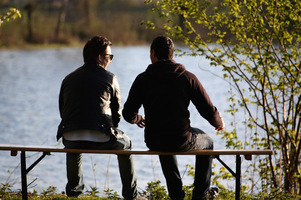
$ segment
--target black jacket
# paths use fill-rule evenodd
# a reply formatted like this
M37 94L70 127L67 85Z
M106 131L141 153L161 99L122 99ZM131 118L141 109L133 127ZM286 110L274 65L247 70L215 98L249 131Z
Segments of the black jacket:
M213 127L222 127L222 121L217 108L213 106L211 101L205 90L195 75L185 69L183 65L176 63L172 60L162 60L150 65L145 71L137 76L130 90L128 98L123 109L123 116L125 120L131 123L137 123L141 120L141 116L137 114L139 109L143 104L145 115L145 140L147 147L152 150L173 151L178 151L191 139L190 114L188 108L190 101L194 104L200 115L206 119Z
M82 129L97 130L105 132L109 127L117 127L121 117L120 108L121 110L120 92L119 85L116 76L112 73L106 70L97 64L86 64L66 76L62 83L59 96L59 105L60 115L62 119L59 125L57 135L57 139L62 137L63 133Z

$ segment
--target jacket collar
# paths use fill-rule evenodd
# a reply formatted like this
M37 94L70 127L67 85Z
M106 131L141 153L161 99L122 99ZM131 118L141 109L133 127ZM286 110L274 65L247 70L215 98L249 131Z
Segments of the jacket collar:
M100 68L105 69L102 67L103 66L96 62L88 62L90 63L86 63L85 62L84 67L95 68Z

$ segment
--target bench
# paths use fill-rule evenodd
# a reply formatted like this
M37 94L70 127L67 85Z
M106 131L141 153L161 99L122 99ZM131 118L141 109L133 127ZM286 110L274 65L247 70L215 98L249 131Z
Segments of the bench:
M198 150L183 152L164 152L145 150L98 150L76 149L69 149L53 147L37 146L16 145L0 144L0 150L5 150L11 152L11 156L16 156L20 151L21 167L21 173L22 195L22 200L28 200L27 185L27 175L46 155L50 155L50 153L80 153L103 154L122 154L145 155L209 155L214 157L236 178L235 183L235 199L238 200L240 199L241 182L241 156L244 156L246 160L251 160L253 155L271 155L273 154L272 150L256 150L258 149L250 150ZM235 172L225 163L220 159L220 155L236 155L236 170ZM41 152L43 153L35 162L30 165L30 167L26 168L26 152Z

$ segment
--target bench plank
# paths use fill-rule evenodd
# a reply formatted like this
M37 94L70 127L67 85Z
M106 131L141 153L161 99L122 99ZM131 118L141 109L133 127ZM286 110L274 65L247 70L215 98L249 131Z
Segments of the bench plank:
M149 155L241 155L248 156L248 157L252 155L271 155L273 154L272 150L259 150L257 149L241 150L194 150L183 152L169 152L155 151L151 151L147 149L143 149L121 150L105 150L83 149L74 149L60 148L48 146L49 147L43 146L34 146L18 145L14 145L0 144L0 150L19 151L24 151L47 152L51 152L74 153L81 153L104 154L126 154Z

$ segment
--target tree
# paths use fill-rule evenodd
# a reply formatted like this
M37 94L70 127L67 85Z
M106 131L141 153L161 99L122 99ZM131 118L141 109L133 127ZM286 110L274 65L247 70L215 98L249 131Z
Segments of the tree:
M57 25L56 25L54 37L57 42L59 38L61 33L62 26L63 26L65 22L66 12L66 7L68 3L68 0L63 0L60 5L59 13L58 18Z
M200 55L204 56L211 61L211 65L222 68L224 72L224 78L230 79L236 92L229 99L231 103L229 112L235 115L239 108L244 109L248 116L244 122L248 128L248 138L243 144L233 122L233 131L229 132L224 131L223 136L229 148L263 148L272 149L274 153L266 159L259 159L259 163L255 166L250 166L254 173L257 169L261 178L262 190L274 191L278 190L296 194L301 194L301 82L301 45L301 2L297 0L221 0L217 1L207 0L161 0L153 1L149 0L144 3L152 5L152 10L158 14L164 23L163 27L157 27L152 21L144 21L143 24L152 29L160 28L165 30L166 34L182 41L190 46L189 55Z
M21 14L20 11L15 8L10 8L8 12L6 14L2 15L0 15L0 26L1 28L2 23L6 21L8 22L12 19L21 18Z
M28 33L27 40L28 42L32 42L34 37L33 30L33 22L32 24L33 20L33 13L35 9L35 7L33 3L27 3L24 7L24 8L27 12L27 27Z

